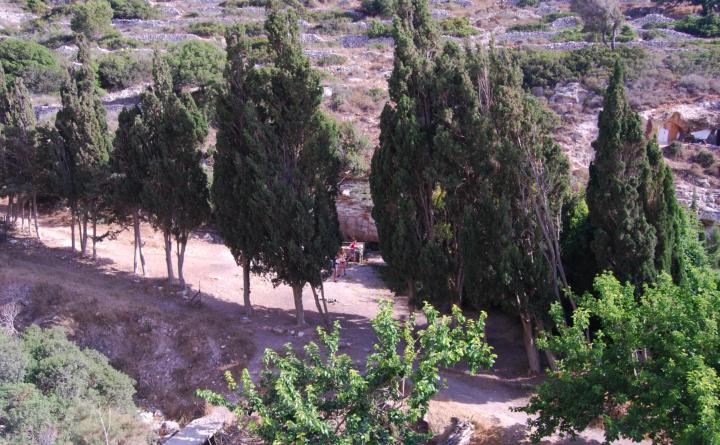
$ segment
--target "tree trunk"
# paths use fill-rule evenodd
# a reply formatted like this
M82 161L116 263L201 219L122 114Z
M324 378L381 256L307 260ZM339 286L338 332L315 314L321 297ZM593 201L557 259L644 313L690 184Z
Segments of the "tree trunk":
M184 236L182 241L176 241L177 243L176 256L177 254L177 264L179 283L182 289L185 289L186 285L183 272L184 258L187 242L187 238Z
M141 235L141 231L139 210L135 210L135 218L136 218L134 222L137 239L137 244L140 261L143 276L146 276L146 265L142 248L143 245Z
M541 373L540 355L536 344L536 340L532 325L532 321L529 314L521 311L520 316L523 332L523 339L528 361L529 372L534 375Z
M92 257L95 261L97 257L96 253L97 233L97 216L95 213L92 218Z
M81 241L81 255L84 256L86 255L87 245L87 237L88 239L87 227L88 217L87 210L84 210L82 217L81 238L80 243Z
M19 197L18 201L20 208L21 229L21 231L25 231L25 206L26 202L24 199L20 198Z
M75 238L75 216L76 212L74 204L71 204L71 209L70 207L71 215L71 250L73 253L76 251Z
M39 231L38 219L37 202L37 194L34 190L32 193L32 206L35 230L37 239L40 240L41 238Z
M169 285L173 285L174 281L174 277L172 257L172 238L171 234L167 232L163 232L165 252L166 263L167 269L167 279Z
M250 265L251 263L249 258L243 257L243 291L244 311L245 317L249 318L252 314L252 309L250 297L250 291L251 293L250 285L251 287L250 278Z
M557 359L554 353L548 349L544 349L544 353L547 359L549 368L553 371L557 371L558 367L557 366ZM541 319L537 319L537 325L540 332L546 332L545 326Z
M8 205L6 209L6 223L9 229L12 215L13 205L14 195L9 193L8 198Z
M133 274L138 276L138 259L142 268L142 273L145 277L145 264L144 257L142 253L142 243L141 238L140 225L139 210L135 209L133 212L133 222L134 244Z
M303 303L302 298L302 292L304 285L293 285L292 287L295 306L296 316L296 325L299 327L303 327L306 325L304 315Z
M407 283L408 300L410 303L414 302L415 296L415 283L413 279L409 279L408 278Z

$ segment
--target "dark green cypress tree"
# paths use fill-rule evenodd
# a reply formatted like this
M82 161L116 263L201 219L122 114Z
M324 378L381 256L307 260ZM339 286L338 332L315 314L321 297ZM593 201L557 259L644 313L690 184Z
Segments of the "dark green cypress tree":
M63 186L63 195L68 201L71 211L71 226L72 250L75 251L75 220L79 221L81 250L82 255L86 253L88 235L87 226L89 219L95 226L104 192L103 187L112 144L107 125L105 109L102 104L97 89L96 76L87 45L82 37L78 37L78 60L79 66L71 71L61 91L62 107L57 114L55 125L62 142L59 149L58 158ZM97 239L93 236L93 256Z
M273 141L267 131L270 127L262 118L267 115L261 95L267 86L267 79L254 68L256 61L252 54L243 28L233 28L226 34L228 63L225 74L226 85L218 96L216 111L218 129L212 188L215 221L225 242L236 261L243 268L243 297L246 316L250 316L252 309L250 298L250 274L252 266L257 271L264 271L260 258L267 233L264 229L276 223L269 219L269 199L266 184L266 163L265 148Z
M118 124L113 143L113 150L110 161L112 190L111 202L115 220L125 224L128 217L133 228L134 244L133 273L137 275L140 266L142 269L142 274L145 275L145 262L142 250L142 239L140 227L142 216L142 192L148 173L148 161L142 138L142 130L141 111L139 107L121 110L118 119Z
M656 138L652 138L647 144L646 154L647 162L643 175L640 191L643 202L646 219L655 229L656 241L654 264L657 271L670 273L675 281L679 283L685 278L685 268L684 261L680 246L680 235L683 218L681 214L682 210L677 201L672 171L664 162L663 155Z
M37 147L35 126L36 120L31 101L31 96L20 77L16 77L12 84L12 88L6 92L8 96L6 101L8 108L2 132L7 166L6 184L9 188L10 193L17 196L21 207L30 206L30 215L28 219L28 228L30 228L30 220L34 220L35 236L40 237L37 219L37 194L42 171L38 169Z
M263 264L275 274L275 283L282 282L292 286L298 325L305 325L302 295L304 284L310 284L318 310L324 316L326 310L321 307L315 289L322 284L321 273L337 254L341 242L335 202L340 163L337 151L337 134L334 124L320 110L322 92L319 75L310 65L308 58L302 52L296 14L292 11L270 10L265 26L268 37L272 64L258 74L266 77L267 86L263 95L268 141L262 144L262 163L259 167L265 176L268 211L261 214L261 222L267 222L267 231L262 250Z
M210 212L207 178L202 166L202 153L198 150L208 134L208 125L204 113L198 109L190 94L175 94L167 65L157 52L153 64L153 86L142 95L141 104L142 116L139 130L144 152L147 158L148 172L141 191L141 202L155 228L163 232L168 280L171 285L174 281L172 258L172 244L174 239L176 245L177 267L180 286L185 287L183 270L186 246L191 232L207 220Z
M643 174L647 164L647 148L639 115L631 110L624 84L624 71L622 65L618 60L605 94L603 109L598 120L599 134L593 145L596 156L590 166L590 176L587 192L590 224L593 228L592 248L599 270L611 270L622 282L629 281L636 285L654 280L656 273L655 261L656 231L646 218L642 197L639 191Z

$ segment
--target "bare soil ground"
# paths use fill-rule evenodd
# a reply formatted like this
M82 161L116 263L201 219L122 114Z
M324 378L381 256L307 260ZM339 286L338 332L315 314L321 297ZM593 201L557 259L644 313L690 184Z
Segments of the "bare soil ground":
M0 287L14 282L34 287L18 320L21 327L34 323L46 326L63 324L79 344L99 350L110 357L112 364L138 380L138 403L147 409L164 411L165 416L188 420L202 413L206 407L193 395L196 388L224 389L222 374L226 369L236 373L246 366L255 375L260 368L262 351L288 342L298 347L315 337L313 326L319 323L310 292L306 292L304 302L310 327L298 331L294 326L292 292L287 286L274 287L266 277L252 276L252 296L255 312L251 320L242 319L242 275L228 251L211 233L199 233L187 244L186 277L192 288L186 295L191 296L201 289L202 304L196 306L164 283L164 255L160 236L148 227L142 227L149 269L149 277L132 277L132 236L125 231L116 238L99 244L97 261L81 259L69 252L69 229L64 211L41 217L41 244L19 229L8 242L0 245ZM532 387L538 380L527 377L519 327L513 318L492 310L487 323L488 338L499 357L494 368L475 377L456 370L444 372L448 385L432 402L428 420L433 431L442 432L454 417L470 419L478 425L477 444L507 444L526 443L525 415L513 412L510 408L524 405ZM389 291L373 265L381 259L372 257L368 264L354 265L337 283L330 281L324 284L332 317L341 321L343 349L360 363L369 351L374 339L370 324L381 299L393 299L397 317L407 316L409 312L405 299ZM555 439L547 443L599 444L602 440L601 431L588 431L578 442L566 442Z

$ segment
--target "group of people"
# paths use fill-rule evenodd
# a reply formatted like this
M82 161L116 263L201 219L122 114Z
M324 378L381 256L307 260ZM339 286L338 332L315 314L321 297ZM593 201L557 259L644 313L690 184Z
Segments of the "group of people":
M347 265L348 261L359 262L359 253L357 241L353 239L349 247L349 256L344 249L340 249L336 257L333 261L333 271L332 278L335 283L338 277L346 276L347 270Z

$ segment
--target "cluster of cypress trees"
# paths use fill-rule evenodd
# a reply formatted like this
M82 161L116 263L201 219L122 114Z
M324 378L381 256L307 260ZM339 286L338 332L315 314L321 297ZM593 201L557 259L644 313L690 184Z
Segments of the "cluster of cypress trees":
M535 339L544 327L549 301L560 296L560 289L566 285L560 257L558 219L568 192L569 176L567 159L549 136L553 120L547 112L522 89L521 75L506 52L497 49L461 48L450 42L441 47L424 1L400 0L393 28L396 45L394 69L389 84L391 101L382 112L380 143L373 158L370 182L382 254L394 272L405 280L411 297L421 296L439 303L479 304L491 295L518 314L523 322L526 349L532 371L540 372L540 361Z
M284 283L292 287L298 325L305 325L302 296L304 285L309 284L314 296L318 312L325 318L327 308L318 293L323 294L321 273L335 257L340 245L340 238L335 201L340 170L335 123L320 111L322 92L318 73L310 67L308 58L303 54L295 11L271 10L265 25L269 43L269 56L252 50L249 38L241 26L228 32L228 67L226 73L226 85L219 98L217 108L218 134L212 195L216 206L216 220L224 240L244 272L244 298L246 314L251 313L249 270L273 274L275 284Z
M676 201L672 174L655 139L646 139L639 115L630 109L620 61L611 76L599 122L599 131L585 199L570 194L568 161L550 135L556 122L543 106L523 91L520 74L505 50L462 48L451 42L440 45L424 1L399 0L394 24L395 52L394 69L389 84L390 102L382 112L380 143L373 158L370 182L382 254L396 276L406 282L410 297L436 300L439 304L464 303L477 306L489 303L510 308L521 318L530 371L539 373L541 366L535 338L551 327L547 313L552 301L560 301L569 312L576 306L573 300L565 297L567 289L589 290L594 277L606 270L636 285L653 282L660 272L671 273L676 281L682 281L690 265L700 262L696 232ZM555 358L547 356L551 367Z

